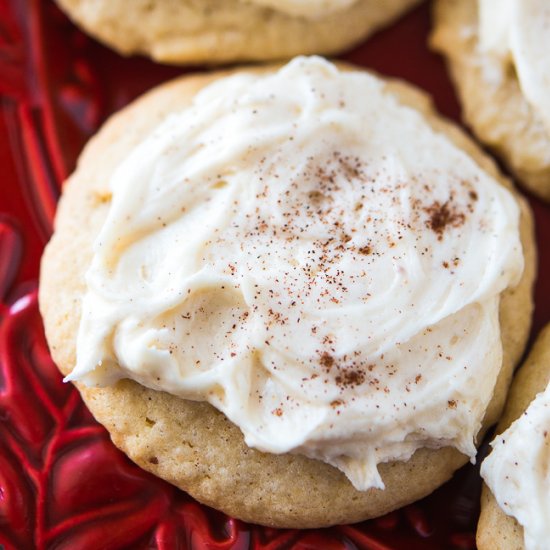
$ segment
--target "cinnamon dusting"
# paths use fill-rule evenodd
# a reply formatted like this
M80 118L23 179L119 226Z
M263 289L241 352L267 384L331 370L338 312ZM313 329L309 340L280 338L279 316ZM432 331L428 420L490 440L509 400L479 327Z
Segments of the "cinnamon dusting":
M340 387L354 387L363 384L365 381L365 373L360 370L343 370L335 379L336 384Z
M435 201L429 206L424 209L429 217L426 223L427 227L437 234L438 241L442 241L445 230L449 227L457 228L463 225L465 221L465 217L464 213L460 212L452 202L452 198L443 203Z

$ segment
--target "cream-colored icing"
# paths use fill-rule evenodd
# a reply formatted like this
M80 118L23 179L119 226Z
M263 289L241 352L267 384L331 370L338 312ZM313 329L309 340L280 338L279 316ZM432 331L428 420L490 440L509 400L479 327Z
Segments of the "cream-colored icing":
M550 3L546 0L479 0L480 40L481 48L499 60L504 66L512 63L516 71L519 83L526 99L537 112L550 133Z
M94 245L77 345L77 364L69 379L100 386L128 377L152 388L212 403L241 429L248 445L270 453L298 452L340 467L358 489L383 486L376 467L381 462L407 459L419 448L453 445L472 458L475 454L474 439L492 395L502 356L498 316L500 292L517 282L524 265L518 231L519 210L513 197L440 133L431 130L418 112L399 103L380 79L363 72L341 71L324 59L299 57L272 75L242 73L218 81L199 92L190 107L169 117L119 165L111 180L112 198L109 214Z
M550 537L550 386L545 391L540 393L524 413L503 433L492 442L493 451L482 465L481 472L501 508L506 514L515 517L524 530L525 550L547 550Z

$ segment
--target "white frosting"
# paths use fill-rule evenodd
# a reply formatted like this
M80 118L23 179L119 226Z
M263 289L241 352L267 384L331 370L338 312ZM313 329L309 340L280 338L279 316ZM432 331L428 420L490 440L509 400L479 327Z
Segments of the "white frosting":
M330 15L331 14L351 7L357 0L244 0L251 3L267 7L286 14L297 17L303 17L309 19L313 19Z
M379 462L408 459L418 448L454 446L473 458L475 437L491 396L502 358L498 316L500 292L520 278L523 262L518 232L518 208L514 198L441 134L431 129L418 112L399 103L381 80L362 72L341 72L326 60L299 57L273 75L240 74L218 81L202 90L188 109L168 117L118 168L110 181L113 195L109 213L94 246L77 345L77 365L69 378L100 386L128 376L147 386L190 399L209 401L242 429L247 445L272 453L296 452L325 461L343 470L357 488L384 487L376 467Z
M523 94L532 107L538 112L550 133L550 4L547 0L479 0L480 38L481 47L505 64L510 62L514 65Z
M540 393L524 413L502 434L497 437L492 443L493 450L487 459L482 464L481 473L502 510L507 514L515 517L524 529L524 539L526 550L547 550L550 537L550 386Z

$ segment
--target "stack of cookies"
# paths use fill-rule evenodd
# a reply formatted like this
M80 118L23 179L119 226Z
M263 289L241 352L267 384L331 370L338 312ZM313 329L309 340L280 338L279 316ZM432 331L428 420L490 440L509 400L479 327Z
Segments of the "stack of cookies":
M117 1L59 0L59 4L87 31L123 53L144 53L169 63L213 63L298 57L272 64L188 75L159 86L112 117L87 145L61 197L54 234L42 261L40 304L53 357L66 378L76 384L93 415L108 429L115 444L140 466L169 481L202 502L243 520L275 527L319 527L374 518L429 494L475 455L486 430L500 419L514 370L524 352L531 326L536 257L532 215L525 199L472 139L436 113L429 98L411 85L309 54L338 52L357 42L417 2L356 0L196 0ZM468 120L480 138L498 153L522 183L542 196L550 196L547 89L550 73L528 25L543 44L549 35L537 20L550 17L542 2L506 2L508 12L482 0L436 1L433 45L447 53ZM511 504L504 461L491 455L481 470L499 504L486 491L479 540L489 549L499 534L513 540L500 526L504 512L515 516L525 530L526 548L542 548L540 524L524 523L526 498ZM547 383L544 342L515 384L500 426L503 430ZM516 439L527 429L541 436L539 454L547 438L542 413L528 426L512 425ZM500 452L508 435L496 439L494 455ZM521 530L515 522L511 528L521 541Z

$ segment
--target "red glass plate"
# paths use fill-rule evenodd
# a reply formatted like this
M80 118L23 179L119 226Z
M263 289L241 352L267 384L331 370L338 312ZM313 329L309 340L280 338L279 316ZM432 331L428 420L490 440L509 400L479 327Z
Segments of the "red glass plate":
M231 519L195 502L189 496L139 469L112 445L105 430L94 421L72 386L63 384L48 352L38 311L36 290L41 251L51 232L55 206L63 180L73 170L79 150L107 116L155 84L182 73L182 69L161 66L140 58L124 59L86 37L67 20L50 0L0 0L0 523L0 550L33 548L78 549L109 549L134 548L229 550L251 548L257 550L296 549L474 549L480 483L477 469L469 465L456 474L453 480L426 499L381 518L356 525L309 531L267 529ZM427 49L426 42L430 26L429 5L423 5L396 25L345 56L347 60L407 79L432 93L441 112L459 121L459 109L441 60ZM534 334L550 317L550 286L543 277L550 272L550 250L541 249ZM536 216L538 241L550 235L550 207L530 198Z

